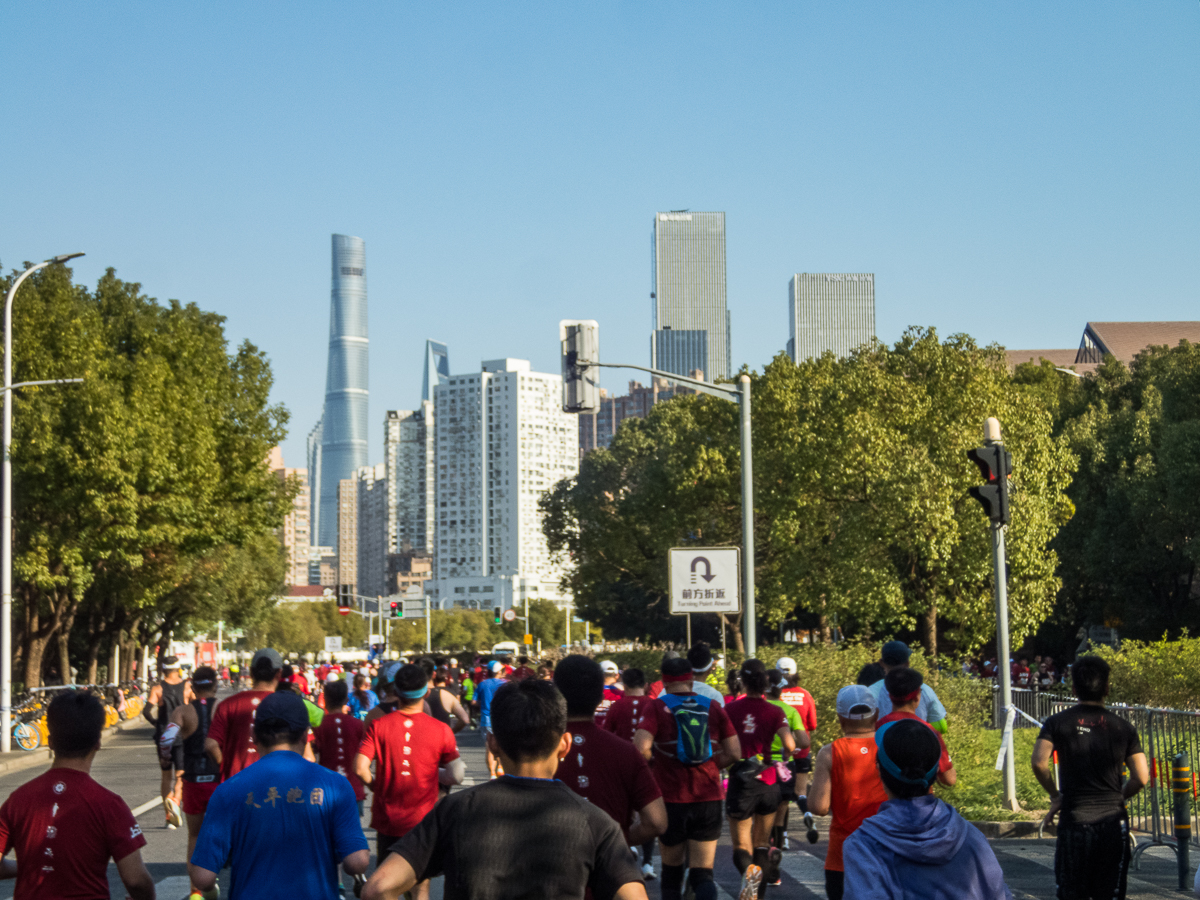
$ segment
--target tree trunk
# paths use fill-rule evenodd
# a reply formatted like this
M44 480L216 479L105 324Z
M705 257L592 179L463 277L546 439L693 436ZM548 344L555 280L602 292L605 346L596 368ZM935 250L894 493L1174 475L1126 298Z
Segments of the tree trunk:
M89 629L86 660L86 678L88 684L96 684L98 679L98 657L102 641L107 631L98 608L94 607L88 618Z
M42 669L46 647L55 630L53 618L47 621L41 616L38 607L38 598L30 596L30 591L23 590L23 614L22 655L25 689L42 686Z
M734 651L744 654L745 650L744 640L740 624L734 624L738 621L735 618L734 623L730 623L724 614L720 614L722 628L728 628L728 634L732 639Z
M920 618L918 623L921 641L926 653L931 660L936 660L938 649L937 626L937 604L933 602L930 607Z

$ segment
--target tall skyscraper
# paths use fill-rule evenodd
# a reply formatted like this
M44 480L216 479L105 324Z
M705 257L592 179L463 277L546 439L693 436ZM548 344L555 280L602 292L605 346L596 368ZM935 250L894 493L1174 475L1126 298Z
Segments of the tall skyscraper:
M726 302L726 259L725 216L723 212L674 211L656 213L652 235L652 311L651 368L686 376L695 369L703 370L706 381L727 377L732 369L730 351L730 319Z
M434 388L439 384L444 384L449 380L450 374L448 359L448 350L447 345L427 339L425 353L423 377L422 400L432 403L434 399Z
M560 591L561 565L549 556L538 501L558 481L578 472L578 427L573 416L561 411L561 376L532 372L526 360L502 359L483 362L481 373L454 376L435 389L436 457L437 468L436 595L440 607L465 606L479 608L520 605L528 596L568 604L571 599Z
M338 541L338 495L340 482L353 477L356 470L367 464L368 408L368 334L365 244L361 238L335 234L332 238L332 277L330 331L325 401L320 427L321 435L317 545L336 546Z
M336 546L337 570L337 585L350 585L352 593L358 593L358 492L357 479L353 472L351 476L338 482L338 502L336 508L337 523Z
M841 358L875 337L875 309L874 274L799 273L789 281L789 328L788 355L797 363L820 356L829 350Z

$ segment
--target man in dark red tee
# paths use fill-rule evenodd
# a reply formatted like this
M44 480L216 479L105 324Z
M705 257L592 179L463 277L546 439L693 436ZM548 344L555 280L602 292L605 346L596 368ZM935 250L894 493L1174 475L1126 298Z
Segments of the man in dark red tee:
M364 730L363 722L356 717L343 711L348 695L347 682L338 680L324 685L324 696L326 713L321 723L313 732L312 748L317 762L321 765L346 776L353 788L361 816L365 792L363 783L354 770L354 762L363 738Z
M220 703L213 717L204 748L221 766L221 780L226 781L259 758L253 735L254 712L262 699L274 692L281 676L283 661L278 652L269 647L256 652L249 667L253 685L250 690L237 693Z
M370 825L377 831L377 860L382 862L396 842L416 826L437 805L439 784L449 785L462 783L465 772L453 732L448 726L423 712L425 694L428 690L428 679L424 668L407 663L396 671L392 683L401 703L395 712L377 718L368 725L354 763L354 770L364 785L370 787L374 795ZM413 892L415 900L426 900L429 895L429 881L417 883ZM375 773L370 772L372 760L375 764Z
M154 900L156 887L141 858L140 848L148 843L124 799L96 783L89 775L105 722L105 710L96 696L74 691L56 697L47 710L49 744L55 755L51 769L14 791L0 809L0 843L4 854L16 849L16 863L5 859L0 865L0 878L17 877L14 900L42 900L65 897L81 900L108 900L110 894L107 873L109 858L114 860L123 883L132 900Z
M677 744L678 734L675 717L662 697L651 700L634 737L634 745L651 764L651 770L662 791L667 811L668 828L660 837L662 864L662 900L681 900L685 856L689 865L689 881L698 900L716 900L717 892L713 871L716 849L723 825L722 807L724 794L719 770L740 758L740 746L733 726L721 705L700 697L707 705L707 724L709 739L719 746L709 758L698 764L687 764L678 758ZM692 664L684 657L665 661L663 665L664 694L678 695L682 698L694 697Z
M572 736L571 751L560 762L556 777L575 792L610 815L621 828L627 842L633 847L654 839L666 829L667 821L660 790L645 760L630 742L599 728L592 719L605 689L602 669L590 658L576 654L567 656L556 665L553 681L567 701L568 729ZM648 876L654 878L652 867Z
M892 712L876 721L876 730L890 722L905 719L915 719L928 727L937 736L941 750L937 781L946 786L953 786L957 779L957 774L941 734L915 712L920 702L923 677L920 672L907 667L898 667L890 670L885 677L884 686L892 702Z
M637 668L629 668L623 673L622 678L625 689L623 696L612 704L603 718L598 723L607 731L627 740L632 740L645 709L650 703L650 698L646 696L645 676L642 670Z

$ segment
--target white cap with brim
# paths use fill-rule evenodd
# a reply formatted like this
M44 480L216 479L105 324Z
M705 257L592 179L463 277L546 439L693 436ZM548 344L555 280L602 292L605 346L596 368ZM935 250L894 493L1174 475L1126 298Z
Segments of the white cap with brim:
M846 686L840 689L837 696L837 713L839 717L854 720L867 719L878 712L878 706L873 692L865 686L856 684Z

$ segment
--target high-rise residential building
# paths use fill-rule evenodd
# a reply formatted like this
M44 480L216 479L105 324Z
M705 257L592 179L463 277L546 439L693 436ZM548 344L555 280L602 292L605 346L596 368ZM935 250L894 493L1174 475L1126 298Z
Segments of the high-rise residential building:
M841 357L875 338L875 309L874 274L798 273L789 282L789 328L788 355L797 363L820 356L827 351Z
M681 375L697 369L702 370L710 381L728 377L732 369L730 343L731 324L726 301L726 249L724 212L673 211L656 213L652 235L652 275L651 295L653 331L651 341L651 367Z
M351 586L352 593L357 593L358 539L358 523L357 506L358 494L357 479L352 477L338 481L337 525L336 544L337 566L337 584Z
M436 503L434 403L423 400L418 410L388 410L385 422L385 466L388 498L388 528L389 552L394 553L412 550L432 553Z
M307 470L285 467L281 449L276 447L271 450L267 468L282 482L295 481L298 491L292 502L292 507L285 516L283 523L277 532L284 550L286 561L285 583L291 585L305 585L309 584L308 571L310 546L309 497L307 486Z
M423 383L421 399L432 403L434 399L434 388L439 384L444 384L450 379L450 369L448 359L448 347L443 343L427 340L425 354L423 376Z
M338 557L334 547L311 546L309 550L308 584L312 586L333 587L338 583Z
M648 388L635 380L629 381L629 394L622 396L608 396L605 390L601 389L600 407L595 413L578 415L579 453L581 458L591 450L609 447L621 422L628 418L645 418L656 403L683 395L692 395L698 393L696 389L674 384L664 379L654 378ZM697 380L703 380L703 371L694 370L687 376Z
M330 330L325 401L319 428L321 433L317 545L332 545L337 540L340 481L353 477L354 471L367 464L368 408L368 334L365 244L361 238L335 234L332 238L332 277Z
M356 532L357 556L356 569L358 593L369 597L389 594L386 585L388 547L387 543L388 495L384 464L362 467L354 474L357 491L356 504Z
M562 566L550 556L542 528L539 500L560 480L578 472L578 425L561 407L561 376L532 372L526 360L502 359L483 362L480 373L452 376L435 390L437 493L435 596L440 607L463 606L480 607L521 605L527 597L549 599L565 606L571 600L560 588Z

